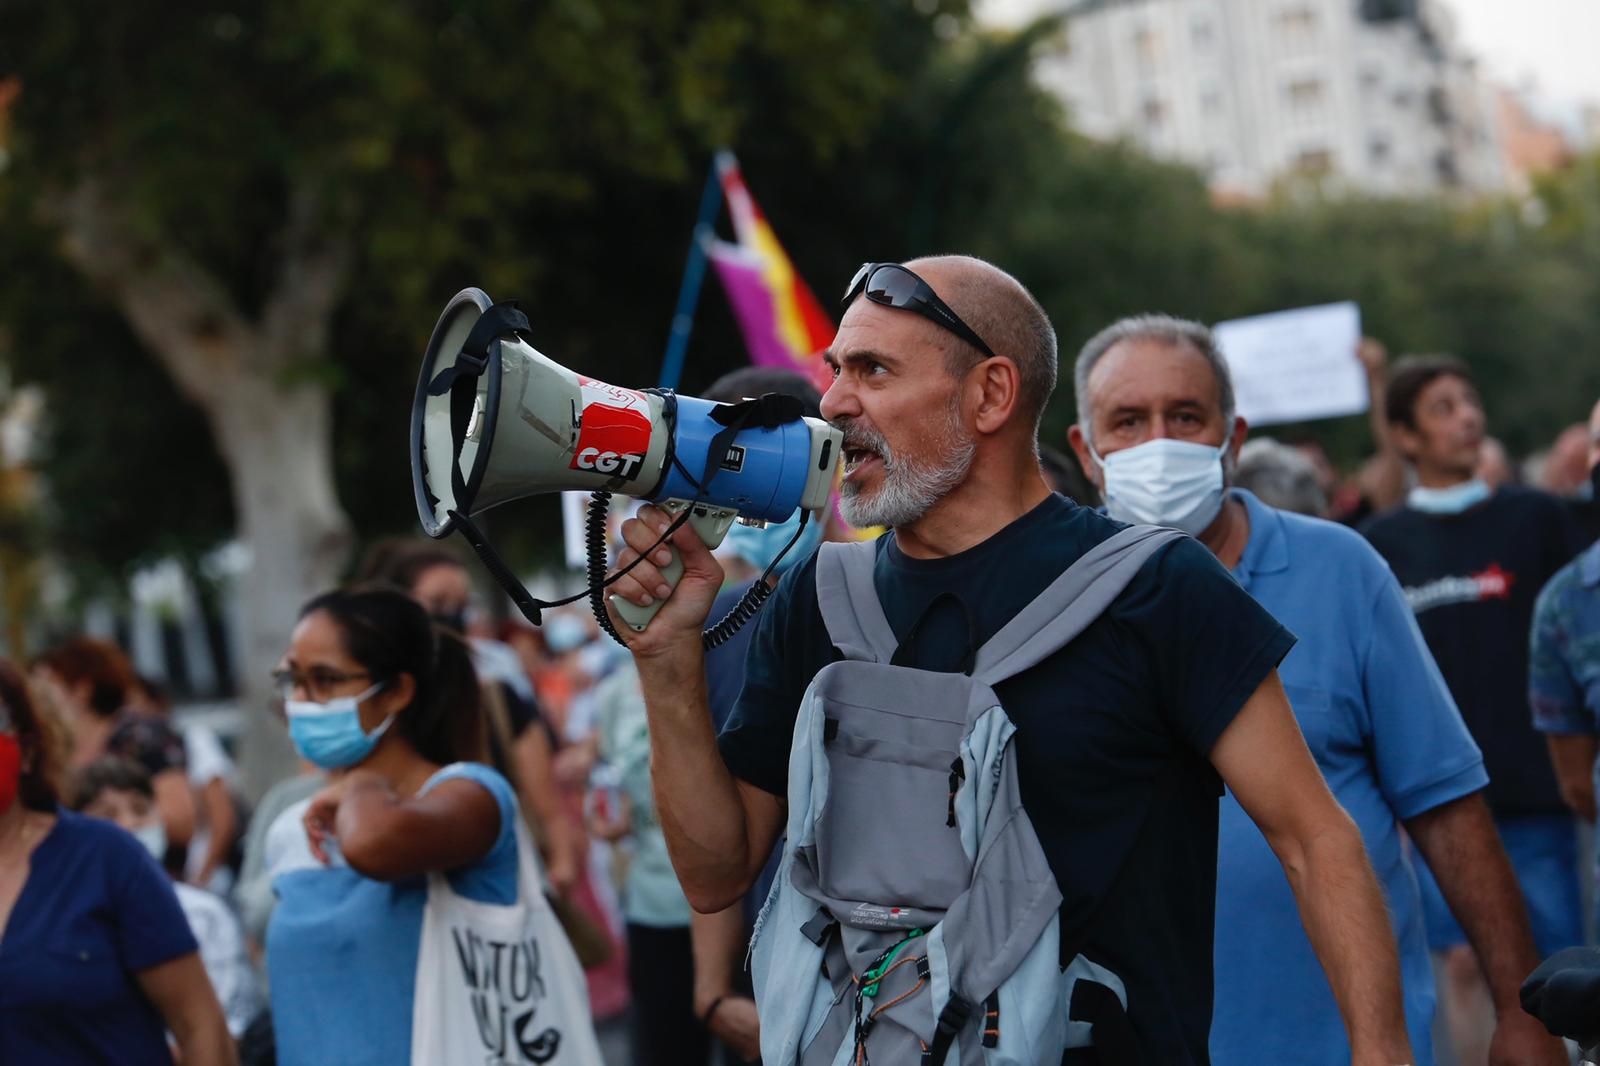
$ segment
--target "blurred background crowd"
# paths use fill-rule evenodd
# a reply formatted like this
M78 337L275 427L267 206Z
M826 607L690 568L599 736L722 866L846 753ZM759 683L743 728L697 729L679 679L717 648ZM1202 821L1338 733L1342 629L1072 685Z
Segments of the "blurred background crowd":
M734 979L682 970L690 920L653 825L631 664L580 604L527 626L472 561L446 546L416 541L405 422L421 351L443 300L467 284L523 303L538 347L564 364L627 386L656 385L706 173L716 149L731 145L796 273L828 298L860 263L948 250L988 257L1024 281L1047 309L1067 353L1118 316L1153 309L1208 322L1348 299L1360 307L1370 414L1276 426L1243 449L1236 481L1273 505L1354 525L1405 500L1410 478L1378 400L1400 353L1450 352L1469 366L1490 419L1479 474L1490 486L1525 485L1559 497L1588 543L1600 536L1589 413L1600 392L1600 93L1559 47L1600 34L1600 18L1584 0L1519 5L1529 53L1484 2L1437 0L873 0L849 4L470 0L399 5L347 0L102 5L79 0L13 0L0 6L0 650L5 704L29 703L64 770L56 801L127 828L167 870L234 1038L265 1015L262 948L275 897L263 869L273 819L324 783L288 742L280 699L317 678L272 685L304 603L356 580L397 586L471 646L491 725L490 752L530 816L612 1060L657 1061L626 1039L626 1017L692 1027ZM538 593L577 589L559 507L548 496L511 504L486 519L501 550ZM694 396L750 359L751 340L727 302L707 285L676 385ZM1043 420L1043 458L1059 492L1099 503L1065 444L1074 398L1062 387ZM717 1031L732 1055L751 1055L750 1022L735 1003ZM676 998L640 1003L641 986Z

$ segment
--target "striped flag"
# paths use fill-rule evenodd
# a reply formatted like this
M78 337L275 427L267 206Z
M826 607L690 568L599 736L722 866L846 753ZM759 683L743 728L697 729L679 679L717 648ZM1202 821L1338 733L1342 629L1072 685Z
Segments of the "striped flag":
M836 328L795 268L747 188L733 153L725 151L718 153L716 164L737 239L733 243L709 235L704 248L720 277L742 331L753 364L788 369L802 373L826 389L829 374L819 355L832 341Z

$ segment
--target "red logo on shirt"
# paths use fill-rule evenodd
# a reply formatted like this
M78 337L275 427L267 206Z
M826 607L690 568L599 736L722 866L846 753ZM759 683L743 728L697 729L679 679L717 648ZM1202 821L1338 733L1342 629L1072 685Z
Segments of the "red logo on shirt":
M1477 583L1480 599L1508 599L1515 579L1514 575L1503 570L1498 563L1492 563L1488 568L1470 576Z
M1440 578L1420 586L1406 587L1403 591L1414 613L1419 615L1431 609L1448 605L1509 599L1516 575L1502 569L1498 563L1492 563L1482 571L1464 576Z

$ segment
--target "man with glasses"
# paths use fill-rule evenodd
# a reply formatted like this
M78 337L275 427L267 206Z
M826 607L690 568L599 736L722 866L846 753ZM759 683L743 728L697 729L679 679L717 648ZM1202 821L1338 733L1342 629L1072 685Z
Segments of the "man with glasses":
M1219 791L1227 783L1273 843L1298 891L1314 942L1349 1018L1354 1064L1409 1063L1395 952L1381 896L1352 823L1333 800L1303 743L1274 670L1295 639L1242 591L1202 545L1183 538L1153 556L1103 614L1069 644L994 688L1013 723L1021 802L1061 892L1061 963L1081 954L1120 985L1139 1062L1205 1063L1211 1008L1212 934ZM872 585L901 647L895 662L934 672L955 669L1083 554L1124 527L1048 491L1036 455L1037 426L1056 380L1056 336L1040 306L1014 278L978 259L944 257L863 267L846 293L847 310L827 359L836 374L821 411L844 435L843 514L854 524L893 527L878 543ZM740 700L720 739L713 736L706 702L699 634L722 572L697 539L679 532L684 575L675 591L661 582L655 554L615 587L636 604L668 598L651 625L632 642L650 717L657 804L676 870L693 905L711 911L736 900L755 876L784 823L792 733L803 694L814 675L839 658L820 617L815 558L792 568L758 618ZM650 509L624 528L628 562L666 527L666 517ZM762 1017L806 1005L765 1002Z

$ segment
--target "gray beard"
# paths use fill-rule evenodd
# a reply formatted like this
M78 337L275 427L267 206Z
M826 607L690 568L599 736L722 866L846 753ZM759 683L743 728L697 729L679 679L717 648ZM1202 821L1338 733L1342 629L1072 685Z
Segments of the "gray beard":
M896 528L913 525L966 478L976 453L976 442L962 434L954 409L948 411L941 438L940 458L931 463L904 457L897 459L890 454L886 440L871 434L884 466L882 483L875 491L863 494L859 486L847 480L841 487L840 511L846 521L857 529L878 526Z

